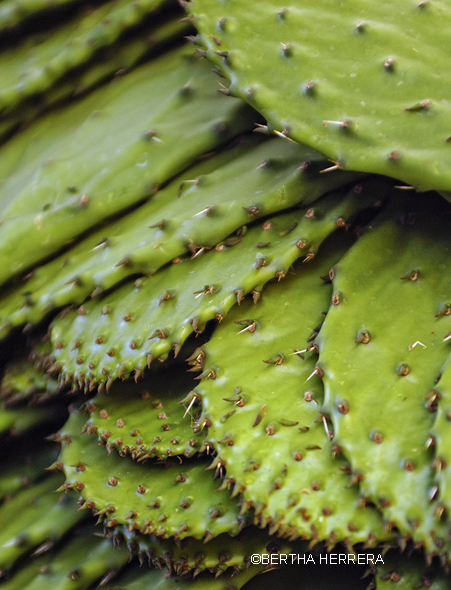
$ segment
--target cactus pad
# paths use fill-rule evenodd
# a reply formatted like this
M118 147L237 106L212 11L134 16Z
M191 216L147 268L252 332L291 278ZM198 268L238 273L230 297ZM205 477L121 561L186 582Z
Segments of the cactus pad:
M129 457L121 458L115 453L107 454L94 437L80 433L85 421L82 415L74 411L60 434L65 439L60 460L63 464L66 475L65 488L78 490L81 494L84 508L94 508L99 516L104 516L106 526L110 528L118 524L127 524L145 534L153 533L162 537L176 536L181 539L188 536L206 540L224 532L237 534L246 521L239 519L236 501L229 499L227 492L218 492L212 474L205 471L206 463L192 460L181 463L175 458L173 464L139 464L132 462Z
M60 393L60 387L58 381L48 374L36 368L33 362L25 359L16 359L5 368L5 372L0 385L0 400L4 406L11 406L22 402L26 400L32 403L42 403L56 396Z
M129 552L125 546L113 547L111 541L98 537L94 526L89 525L72 532L71 537L66 543L55 552L40 558L29 560L28 564L1 586L5 590L44 590L50 587L54 590L87 590L96 581L102 586L110 581L129 561Z
M448 63L447 31L451 24L451 8L445 1L423 2L399 1L395 6L389 1L373 3L370 8L365 0L355 0L337 4L334 0L320 2L295 2L285 6L271 1L251 2L208 0L193 0L185 4L194 16L194 24L199 31L198 38L208 55L231 81L230 93L246 100L264 115L276 131L317 149L333 160L340 168L380 173L401 179L420 190L434 189L444 191L451 190L451 152L449 148L449 130L451 122L451 105L447 98L451 92L450 82L443 80L441 64Z
M255 506L256 521L261 527L270 524L269 532L293 538L302 537L314 544L325 540L331 547L338 541L371 543L383 537L382 523L376 511L361 504L358 489L348 487L348 478L342 470L345 464L341 459L333 458L334 449L326 433L320 411L322 403L322 384L315 370L316 359L314 351L309 352L309 342L318 331L331 297L330 285L321 280L350 243L345 235L344 245L336 236L308 265L296 264L294 274L288 275L282 282L268 286L255 309L249 301L234 309L217 329L212 339L206 346L204 363L209 375L195 390L202 399L203 412L198 421L198 428L208 427L208 443L216 448L218 453L211 466L225 474L224 486L233 486L233 495L242 494L243 511ZM253 330L242 328L242 319L252 319Z
M20 105L0 118L0 140L6 138L11 135L13 131L24 127L43 113L69 99L81 96L120 72L122 75L144 59L149 58L184 34L190 33L192 28L189 24L178 22L179 15L163 23L159 23L157 27L151 26L145 26L134 32L131 39L128 34L119 44L115 44L106 51L102 52L101 59L89 64L88 68L78 69L69 76L63 76L62 80L46 92L44 97L35 98Z
M19 281L2 300L0 315L2 323L1 335L6 335L13 326L40 321L50 310L70 304L81 303L90 296L112 287L125 278L138 273L153 274L158 268L190 250L194 253L203 247L212 247L249 221L304 202L309 204L325 192L352 180L355 175L341 174L320 175L318 171L328 164L314 151L281 140L265 141L257 139L240 142L238 146L204 162L190 170L190 176L175 181L166 188L156 193L149 202L118 221L97 231L66 254L35 270L25 283Z
M422 555L414 554L413 556L401 555L390 552L383 557L384 564L377 566L373 583L369 585L369 590L373 588L376 590L409 590L416 589L445 590L450 588L451 578L436 564L427 568Z
M240 101L228 100L216 93L207 64L200 63L183 48L172 51L99 89L69 106L44 116L0 148L0 214L2 221L0 236L0 252L5 261L0 271L0 283L53 254L73 239L105 219L149 197L163 183L182 170L198 156L250 126ZM190 149L179 141L181 127Z
M204 439L204 433L194 434L191 425L192 418L189 414L185 415L185 408L178 402L188 393L195 383L189 373L177 370L172 366L165 370L163 365L160 370L154 371L138 384L127 382L113 384L108 394L99 394L86 404L91 416L83 427L87 432L96 433L100 441L104 441L105 432L109 433L107 447L109 451L116 449L121 456L129 455L134 459L145 460L151 457L165 458L175 455L191 456L198 451Z
M2 524L0 535L0 574L9 569L20 556L40 545L42 551L51 547L76 524L86 516L78 511L75 499L69 496L61 497L54 493L56 489L61 483L61 476L58 474L21 491L14 497L5 501L0 508L0 517Z
M0 91L0 112L14 108L20 103L31 96L45 92L72 69L81 67L103 48L114 43L121 34L138 23L146 16L157 11L166 0L144 0L133 3L128 0L111 0L99 6L94 10L90 7L77 14L68 22L51 29L44 35L40 32L28 38L26 42L1 53L0 60L3 75Z
M367 183L354 188L347 197L333 194L316 203L306 211L298 211L272 218L220 244L216 249L193 258L176 258L177 263L165 268L149 279L140 279L133 285L127 284L103 298L96 299L54 321L52 328L55 364L63 373L86 387L127 375L134 370L139 373L149 364L152 358L163 357L173 348L177 351L193 330L197 332L211 319L224 317L232 306L252 291L256 297L268 280L284 277L293 261L302 256L306 262L313 257L322 241L339 226L344 226L356 212L384 197L384 191L378 184Z
M432 470L433 450L429 449L428 436L433 423L436 400L434 385L450 349L443 338L451 326L451 318L443 313L449 299L451 279L446 269L449 262L451 217L450 206L437 196L401 198L372 227L352 248L334 270L332 304L317 340L320 352L318 365L324 376L325 400L323 411L331 416L336 441L351 464L352 480L359 483L363 496L381 508L387 528L397 527L402 535L424 545L429 554L442 554L449 558L448 519L444 517L437 502Z
M436 493L441 506L446 510L448 514L451 509L451 431L450 423L451 411L451 355L445 363L440 372L439 379L431 390L430 394L436 398L431 401L437 408L436 417L431 429L432 438L435 444L435 457L433 465L436 471L436 482L438 485L437 489L432 490ZM447 341L451 332L447 332L447 334L442 334Z
M190 576L182 577L174 576L168 577L164 571L154 570L150 570L144 574L142 571L135 566L126 572L117 580L116 580L110 590L142 590L146 588L152 588L152 590L241 590L246 583L260 572L265 569L265 566L252 566L248 570L237 573L233 570L224 574L217 578L208 573L204 573L193 580Z
M187 538L175 545L172 540L161 540L152 535L140 535L134 531L130 532L126 527L117 527L115 532L124 537L131 552L137 554L142 562L147 562L154 567L167 567L169 572L176 575L184 575L191 571L194 577L206 570L218 576L231 567L237 572L247 570L251 563L251 556L267 554L273 552L289 553L293 551L293 545L270 537L267 532L254 527L246 527L236 538L226 534L219 535L206 544L196 540ZM295 550L303 550L298 546Z

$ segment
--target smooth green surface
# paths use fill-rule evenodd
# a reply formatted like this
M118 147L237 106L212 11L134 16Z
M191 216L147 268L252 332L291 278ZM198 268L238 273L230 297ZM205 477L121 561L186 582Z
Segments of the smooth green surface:
M449 271L451 215L451 207L438 196L407 198L401 195L391 210L383 214L334 269L332 306L316 341L320 350L319 365L324 373L325 399L323 410L331 416L335 441L351 464L352 480L360 483L361 494L379 507L388 528L396 526L402 535L424 545L428 554L442 554L449 557L449 519L438 512L438 503L433 493L433 449L427 450L428 435L434 420L434 400L429 394L449 353L449 347L442 337L451 328L451 317L437 314L449 298L451 279Z
M231 81L230 93L247 101L263 114L273 128L320 151L346 169L385 174L402 180L421 190L434 189L448 192L451 188L451 152L449 143L451 119L451 82L443 73L449 64L448 31L451 25L451 6L444 0L418 2L409 0L369 2L365 0L348 0L294 1L288 4L265 0L191 0L186 7L195 16L194 24L200 32L198 38L211 60L215 62Z

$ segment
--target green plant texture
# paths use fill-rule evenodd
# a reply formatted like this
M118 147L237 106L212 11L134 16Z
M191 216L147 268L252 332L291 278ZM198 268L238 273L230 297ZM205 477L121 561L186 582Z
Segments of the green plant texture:
M207 0L77 1L0 0L0 571L0 590L263 590L398 590L451 588L451 209L449 80L446 75L451 8L442 0L365 3L361 0L277 3Z

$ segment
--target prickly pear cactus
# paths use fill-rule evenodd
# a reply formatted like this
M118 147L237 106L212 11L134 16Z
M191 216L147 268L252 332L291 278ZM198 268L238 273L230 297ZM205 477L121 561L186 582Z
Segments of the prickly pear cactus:
M444 191L451 190L451 156L449 146L451 107L447 97L451 90L448 80L443 80L441 64L450 62L446 32L451 24L451 7L444 1L419 1L379 2L369 5L365 0L337 3L333 0L318 2L295 2L288 5L271 1L251 2L208 0L190 0L186 5L199 32L197 39L208 56L231 82L230 93L247 101L263 114L274 131L316 148L334 161L336 167L384 174L398 178L420 190L434 189Z
M255 522L263 527L270 523L270 532L290 538L302 537L314 544L325 540L331 547L340 540L350 544L361 542L371 543L384 537L382 521L375 510L363 506L358 489L349 487L344 460L334 457L334 446L330 440L328 422L319 414L323 394L321 381L315 369L316 353L308 344L319 330L331 296L331 288L321 280L350 243L335 239L315 261L295 266L291 275L263 291L262 299L254 309L250 301L234 309L218 328L212 340L204 349L204 379L194 392L202 402L202 413L198 419L197 428L208 428L207 444L213 446L218 453L210 467L226 473L223 487L233 490L232 496L242 495L242 513L253 507L255 511Z
M183 180L179 178L154 195L151 200L119 220L96 231L72 249L35 270L25 278L26 283L25 292L23 281L19 279L0 302L1 332L5 337L14 326L37 323L51 311L60 307L82 303L86 298L95 297L127 278L139 274L152 275L162 266L187 253L200 255L223 240L232 243L240 237L229 238L229 234L258 218L299 204L309 204L325 192L352 180L352 174L333 174L321 175L319 171L327 164L323 157L311 150L278 140L267 141L257 138L250 140L242 138L236 147L207 160L190 170ZM348 207L358 204L356 198Z
M432 490L439 500L440 511L443 510L449 511L451 507L451 473L450 468L451 458L450 454L451 430L450 426L451 408L451 354L447 359L440 371L439 375L434 386L429 393L429 401L437 411L434 422L431 428L431 437L427 440L433 445L435 445L435 457L433 465L436 471L436 479L437 487ZM443 315L449 315L447 304L442 310ZM445 336L445 341L449 341L450 331Z
M39 482L27 489L21 490L18 494L7 500L0 506L0 517L2 521L2 530L0 536L0 576L12 567L16 560L32 549L39 552L49 549L55 544L76 524L87 517L76 510L76 499L72 497L59 497L54 492L56 488L61 482L61 475L48 477L43 481Z
M147 25L135 31L131 39L128 35L112 47L102 51L102 59L90 62L87 68L78 68L69 75L64 75L53 84L46 90L45 95L33 96L23 101L20 93L18 96L19 104L6 112L0 117L0 141L9 137L13 131L24 127L37 118L44 112L56 107L66 100L83 96L100 84L105 82L114 77L118 72L122 74L131 69L144 58L148 59L181 37L191 32L192 28L188 23L179 22L180 12L165 22L159 22L157 27ZM22 60L18 58L12 69L13 74L23 67ZM31 44L30 53L33 53L35 45L40 43L41 39L39 35ZM9 64L10 60L2 59L2 68ZM22 47L20 51L21 56L24 51Z
M129 0L109 1L94 10L90 9L78 14L64 26L49 31L45 40L41 32L27 39L26 43L3 53L0 60L3 73L0 91L0 113L6 110L10 110L29 97L46 91L73 68L81 67L92 58L95 53L115 42L119 35L156 11L164 4L164 0L145 0L133 3Z
M174 455L182 455L189 457L197 453L205 437L203 432L193 433L190 416L186 414L185 408L180 403L180 383L177 383L175 393L171 392L171 378L169 374L165 380L165 390L152 386L151 393L140 384L125 384L121 387L114 385L107 395L99 394L85 405L91 416L84 426L85 431L97 435L100 441L106 441L109 452L114 449L122 456L130 455L131 458L143 461L156 456L161 460ZM158 395L159 389L163 395Z
M230 499L226 492L217 492L218 486L212 475L205 471L205 461L193 461L182 464L176 459L165 464L144 465L132 462L131 457L121 458L112 453L108 456L91 435L80 433L85 421L83 415L74 411L61 433L63 448L60 459L67 478L60 490L81 492L83 508L95 509L97 514L105 519L105 526L111 528L119 524L127 524L145 534L155 534L161 537L172 536L182 539L188 536L206 540L225 532L237 534L247 521L239 517L239 510L235 501ZM103 440L109 440L106 433Z
M54 11L40 0L23 0L21 6L0 2L0 65L5 63L0 105L0 353L0 590L189 589L229 590L273 588L354 590L396 588L449 588L450 544L449 444L451 207L437 194L419 195L404 185L450 191L448 79L437 72L436 62L447 64L446 33L451 11L442 1L368 5L356 0L338 6L329 0L281 7L265 1L249 16L253 2L198 0L188 3L192 15L175 24L173 4L158 0L102 2L95 7L56 0ZM300 565L264 573L289 555L330 557L338 552L381 556L367 570L340 568L330 575ZM180 33L198 25L200 53L181 47ZM211 71L230 77L231 86L218 85Z
M353 188L347 196L334 194L319 201L310 208L271 218L218 244L214 250L202 252L212 247L200 246L198 238L194 257L176 257L171 266L167 266L150 279L137 279L134 284L126 284L106 297L96 298L54 322L52 328L53 357L62 377L77 381L81 387L92 388L98 383L110 383L118 377L127 377L134 371L137 378L154 358L165 358L172 349L177 353L186 339L193 331L199 333L208 321L223 318L234 304L239 303L250 292L256 302L265 283L275 278L282 279L299 256L306 262L314 257L322 241L338 227L344 227L356 213L383 201L385 195L383 187L370 182ZM179 287L180 275L186 276L182 291ZM162 256L166 257L168 248L164 243ZM233 218L231 206L226 219ZM186 239L186 224L181 224ZM238 199L234 199L236 207L240 209Z
M450 209L445 201L436 201L434 214L430 207L431 200L409 198L408 204L403 197L381 216L331 272L333 288L332 304L316 342L319 348L318 368L323 376L325 388L323 411L330 416L336 442L351 465L351 482L358 482L363 496L379 507L388 528L397 528L401 534L424 546L428 553L449 555L449 522L436 498L432 468L434 453L428 436L433 425L437 394L434 388L442 366L449 353L449 347L443 337L451 328L450 318L445 313L451 285L447 268L451 246L449 237Z
M0 215L3 223L0 239L0 250L5 261L0 272L0 283L39 261L55 253L68 242L107 218L151 196L158 188L204 152L214 148L250 126L241 102L227 100L215 91L208 65L200 63L183 48L174 50L141 66L123 78L101 87L78 102L45 116L0 148ZM191 147L188 152L179 141L181 126Z
M384 563L378 565L375 569L375 574L374 579L367 590L406 590L428 588L432 590L443 590L448 589L451 581L449 576L437 564L427 567L422 559L420 559L416 556L409 558L405 555L401 555L392 551L386 554L383 559Z

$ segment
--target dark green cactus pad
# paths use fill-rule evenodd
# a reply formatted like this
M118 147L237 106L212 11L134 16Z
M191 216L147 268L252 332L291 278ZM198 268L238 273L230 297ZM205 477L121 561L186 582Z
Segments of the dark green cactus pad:
M52 3L47 0L22 0L19 2L16 0L6 0L1 2L0 7L0 33L6 33L13 28L39 13L45 18L53 8L57 9L61 6L68 6L76 4L81 0L52 0Z
M303 202L308 205L324 193L352 180L354 174L320 174L318 170L328 165L321 156L313 151L278 139L270 141L255 138L241 142L238 146L212 158L190 170L190 176L175 181L166 188L156 193L149 202L106 228L101 228L66 254L37 269L24 285L21 281L3 298L0 314L2 324L1 335L6 335L13 326L40 321L49 310L70 304L81 303L89 296L112 287L125 278L138 273L153 274L161 266L189 251L197 252L204 247L210 248L228 237L230 233L257 218Z
M269 532L292 538L302 537L314 544L324 541L331 546L340 541L373 543L384 536L381 518L375 510L362 504L358 489L350 487L343 460L334 456L334 448L325 431L329 426L320 413L323 398L322 383L315 369L317 356L308 344L320 328L331 297L331 285L321 280L350 244L350 237L345 235L343 242L335 235L313 261L305 265L297 264L283 282L268 286L256 307L247 301L234 309L218 328L205 348L205 378L194 392L202 399L203 414L198 419L198 428L208 427L208 444L215 447L218 453L211 466L226 476L222 486L233 488L233 496L241 492L243 512L251 507L255 507L255 522L264 527L269 524ZM243 328L243 319L252 320L253 330Z
M48 425L53 421L58 420L63 414L61 406L54 406L56 407L44 408L0 408L0 437L8 435L17 436L22 434L28 431L41 426Z
M94 437L80 433L85 421L84 416L74 411L61 433L68 442L64 442L60 460L63 464L66 475L65 490L74 489L81 493L83 507L95 509L99 516L104 516L106 526L111 528L118 524L127 524L145 534L155 534L162 537L176 536L181 539L188 536L206 540L224 532L237 534L246 521L239 518L236 500L230 500L228 492L218 492L218 485L213 478L213 474L205 471L205 462L185 460L182 464L177 457L172 464L135 464L129 457L121 458L115 453L107 454Z
M210 69L182 48L173 51L100 88L83 99L40 119L0 148L1 212L0 253L5 262L0 273L0 282L4 281L57 251L71 240L100 222L152 195L160 185L182 170L198 156L249 127L248 112L238 100L228 100L216 92ZM180 143L181 128L185 141Z
M90 63L88 68L78 69L69 76L64 76L56 85L49 88L45 95L20 105L0 118L0 140L7 137L14 131L28 124L43 113L69 99L79 97L85 94L101 83L110 79L120 71L122 75L144 59L148 59L172 42L191 32L192 26L187 23L179 22L180 15L166 22L158 23L157 27L147 26L132 35L128 35L120 41L107 49L103 49L100 59Z
M22 44L8 48L0 54L0 66L2 70L2 77L0 91L0 112L12 109L32 95L44 93L72 69L81 67L103 48L112 44L126 31L154 13L165 4L165 0L141 0L134 3L129 0L111 0L95 8L89 7L78 13L68 22L50 29L44 35L40 32L30 37Z
M449 559L449 523L436 499L432 469L433 453L428 438L434 419L436 404L434 385L449 351L449 345L442 339L451 327L451 318L443 313L449 300L451 277L447 270L449 266L451 217L449 205L436 194L415 198L402 196L354 246L333 271L333 288L332 305L316 341L320 349L319 368L324 375L325 393L324 411L330 415L335 435L334 440L351 464L351 481L358 482L363 496L377 505L382 512L387 527L397 527L401 535L423 545L429 555L442 554Z
M166 370L164 364L159 370L153 371L137 384L129 381L122 383L114 383L108 394L100 393L85 405L90 415L83 429L88 433L97 434L99 441L104 441L105 433L109 434L106 445L109 452L115 448L121 456L129 456L140 461L153 457L161 459L176 455L192 456L198 451L205 437L205 433L193 433L191 416L179 402L196 384L191 374L186 371L186 367L169 366Z
M147 562L154 567L160 568L166 567L171 574L184 575L191 572L194 577L206 570L218 576L233 566L235 572L247 570L252 562L252 555L264 555L275 552L286 553L298 551L303 552L303 548L269 536L266 532L254 527L246 527L236 538L226 534L219 535L206 544L194 539L187 538L175 545L172 539L162 540L152 535L141 535L124 527L118 526L115 530L120 542L121 537L125 538L131 554L137 554L141 562Z
M319 201L307 210L298 211L272 218L219 244L215 249L193 258L176 258L177 263L165 268L149 279L139 279L134 285L127 284L105 297L96 299L54 321L52 327L55 365L65 375L87 387L129 375L135 370L139 375L152 359L164 357L172 348L177 351L193 330L198 331L211 319L224 317L232 306L238 302L248 293L253 292L256 299L264 284L274 278L283 278L296 258L302 257L306 261L313 258L323 240L339 226L344 227L355 213L384 197L385 185L376 181L354 187L346 197L333 194Z
M439 565L426 566L423 555L414 554L412 557L405 554L401 555L391 551L383 556L383 564L378 564L375 570L374 579L373 583L369 586L368 590L410 590L414 589L446 590L450 588L451 583L451 579Z
M241 2L236 0L225 3L217 0L193 0L186 3L199 34L198 39L209 57L231 81L230 93L245 99L264 115L276 131L319 150L345 169L380 173L401 179L420 190L434 189L444 191L451 190L451 155L449 140L451 119L450 80L443 80L442 65L449 62L447 32L451 24L451 7L445 2L383 2L369 4L364 0L336 4L334 0L322 2L295 2L289 5L269 1Z
M39 552L47 551L76 524L83 519L86 515L77 511L76 499L71 496L60 496L54 493L57 487L61 485L61 475L58 474L19 492L16 496L5 501L0 508L0 517L2 524L0 535L0 575L12 567L17 559L32 549L38 548Z
M131 568L118 578L108 590L146 590L150 588L153 590L241 590L246 583L260 572L265 569L265 566L257 566L251 566L248 570L236 573L234 570L225 573L219 577L215 578L210 573L202 573L193 580L190 576L172 576L168 577L164 570L150 570L144 573L142 570L135 566Z
M33 403L43 403L58 395L61 390L59 383L49 374L35 367L35 362L24 359L17 359L5 367L5 372L0 385L0 400L3 406L10 406L18 404L25 401Z
M93 582L99 582L99 587L109 583L126 564L129 560L129 553L126 546L113 547L110 540L99 538L95 528L91 524L73 532L70 539L56 551L51 553L47 556L32 560L8 580L1 585L4 590L45 590L49 588L53 590L84 590L92 587Z

